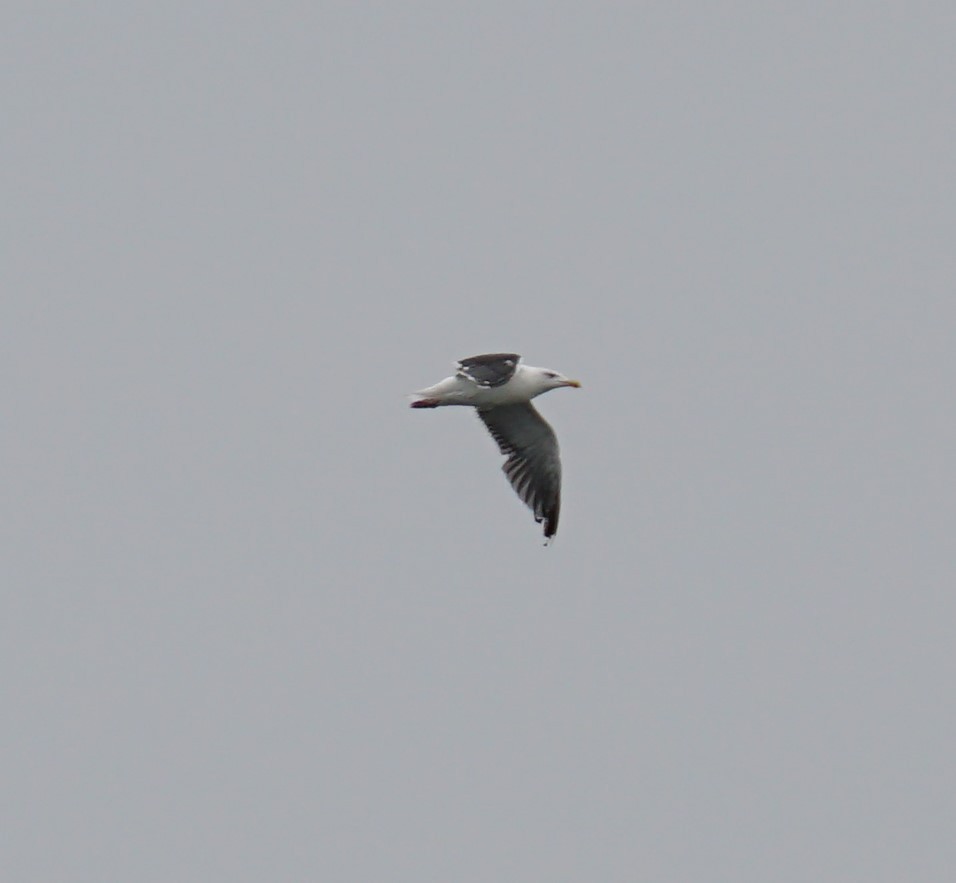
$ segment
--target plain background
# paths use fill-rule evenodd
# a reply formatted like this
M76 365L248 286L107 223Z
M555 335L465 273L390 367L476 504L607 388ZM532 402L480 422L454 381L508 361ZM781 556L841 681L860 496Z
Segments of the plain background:
M2 15L2 636L2 876L5 881L163 883L218 881L775 881L948 881L956 878L953 404L956 246L956 9L951 2L670 3L124 2L7 4ZM506 483L494 443L466 410L409 411L405 394L448 375L456 358L503 349L584 382L538 400L561 439L566 480L561 531L551 548Z

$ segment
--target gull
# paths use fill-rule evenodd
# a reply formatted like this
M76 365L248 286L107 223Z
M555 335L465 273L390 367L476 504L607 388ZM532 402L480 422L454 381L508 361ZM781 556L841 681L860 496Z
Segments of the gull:
M532 510L536 523L542 523L546 544L556 535L560 510L561 468L558 443L554 432L531 403L531 399L547 391L563 387L579 388L581 384L553 370L520 364L521 356L511 353L496 353L475 356L459 360L456 374L412 395L411 408L433 408L456 405L473 407L507 459L502 468L519 498Z

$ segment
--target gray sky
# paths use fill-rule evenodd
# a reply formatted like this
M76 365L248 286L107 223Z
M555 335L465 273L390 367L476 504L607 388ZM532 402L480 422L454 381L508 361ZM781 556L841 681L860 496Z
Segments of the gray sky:
M953 334L956 263L956 14L951 3L139 3L9 3L3 15L3 311L2 798L0 877L20 883L189 883L262 881L707 881L951 881L956 870ZM456 357L507 349L584 381L538 400L562 441L565 483L561 529L551 549L506 483L494 443L465 410L409 411L405 394L447 375Z

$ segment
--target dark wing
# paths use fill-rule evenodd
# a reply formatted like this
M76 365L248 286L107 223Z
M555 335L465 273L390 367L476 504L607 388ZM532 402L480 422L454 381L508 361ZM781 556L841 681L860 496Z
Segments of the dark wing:
M503 470L520 499L532 509L536 522L544 524L544 536L550 539L557 531L560 508L561 468L557 439L551 427L530 403L520 403L500 406L477 412L498 444L502 454L508 457Z
M497 353L476 356L460 360L458 364L458 375L468 378L481 387L494 387L502 385L508 382L514 374L520 359L520 355L508 353Z

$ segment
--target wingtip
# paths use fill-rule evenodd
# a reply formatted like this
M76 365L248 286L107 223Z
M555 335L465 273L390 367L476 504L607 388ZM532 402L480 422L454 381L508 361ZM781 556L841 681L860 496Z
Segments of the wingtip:
M544 546L549 546L555 537L557 532L557 517L546 517L544 520L543 534L545 538Z

